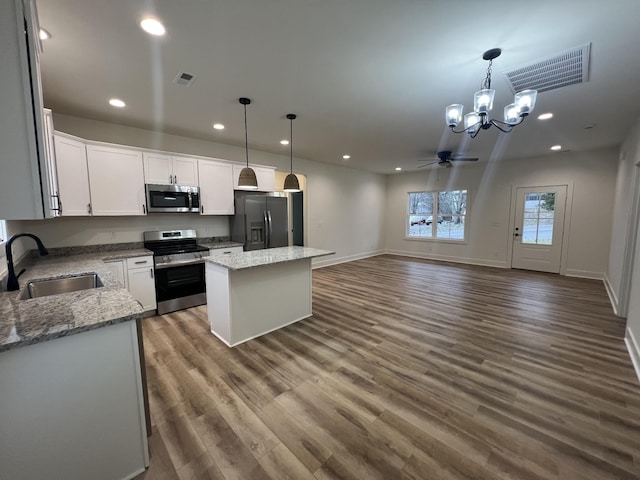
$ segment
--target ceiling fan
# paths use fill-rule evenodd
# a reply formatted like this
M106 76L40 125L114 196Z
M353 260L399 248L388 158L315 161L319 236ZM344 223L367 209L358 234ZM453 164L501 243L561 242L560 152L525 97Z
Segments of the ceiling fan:
M464 157L459 156L450 151L438 151L437 154L437 159L423 165L421 165L417 168L421 168L435 164L449 168L453 167L451 162L468 161L473 162L478 161L478 158L474 158Z

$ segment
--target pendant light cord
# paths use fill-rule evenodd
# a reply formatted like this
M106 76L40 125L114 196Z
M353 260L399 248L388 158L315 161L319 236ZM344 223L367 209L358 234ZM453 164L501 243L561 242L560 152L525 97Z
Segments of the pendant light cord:
M292 142L293 144L292 135L292 130L293 118L291 118L290 121L290 173L293 174L292 161L293 156L292 153Z
M246 161L247 169L249 166L248 143L247 121L246 105L247 104L243 104L244 108L244 117L245 137L245 143Z

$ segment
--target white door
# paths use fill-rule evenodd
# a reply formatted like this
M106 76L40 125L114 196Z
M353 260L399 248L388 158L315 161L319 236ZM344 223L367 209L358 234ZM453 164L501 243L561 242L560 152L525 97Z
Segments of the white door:
M513 238L512 268L559 273L560 268L567 186L542 186L536 187L517 188Z

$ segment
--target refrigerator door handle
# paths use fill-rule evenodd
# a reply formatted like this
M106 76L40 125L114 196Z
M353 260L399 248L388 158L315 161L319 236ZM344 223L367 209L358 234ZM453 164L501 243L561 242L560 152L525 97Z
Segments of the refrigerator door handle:
M269 235L269 220L268 213L267 211L263 211L264 225L264 237L265 235L264 242L265 248L269 247L270 240Z
M272 232L272 224L271 211L269 210L265 213L267 214L268 222L268 243L266 247L271 248L273 230Z

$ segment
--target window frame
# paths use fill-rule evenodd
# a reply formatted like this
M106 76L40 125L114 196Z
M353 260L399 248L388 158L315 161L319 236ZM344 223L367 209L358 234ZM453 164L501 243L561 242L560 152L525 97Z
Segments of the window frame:
M470 211L470 192L469 188L462 187L458 188L452 188L445 190L418 190L406 192L405 227L404 239L410 241L417 241L430 242L459 244L468 244L468 222ZM417 193L429 193L433 195L433 210L432 219L438 217L438 210L439 194L454 191L466 191L466 202L464 218L463 239L445 238L441 238L437 237L437 229L438 223L432 221L432 235L428 237L422 236L413 236L409 235L410 223L410 195Z

